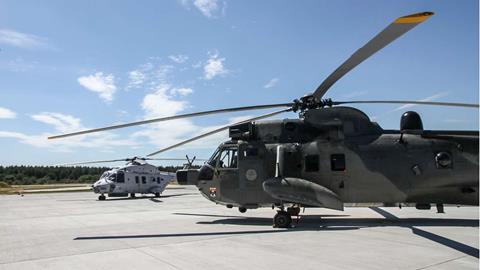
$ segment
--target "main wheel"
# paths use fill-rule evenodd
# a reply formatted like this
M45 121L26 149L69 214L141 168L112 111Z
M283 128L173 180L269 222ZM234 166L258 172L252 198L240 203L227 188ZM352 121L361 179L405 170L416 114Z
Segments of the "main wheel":
M106 198L103 194L99 196L98 199L98 200L102 201L106 199Z
M135 198L135 193L130 193L130 197L133 198Z
M160 193L158 192L157 191L154 195L156 196L154 197L158 197L156 198L160 197Z
M244 213L248 210L244 207L239 207L238 209L240 213Z
M274 216L273 221L274 227L279 228L289 228L291 224L292 220L290 214L284 211L278 211L276 215Z

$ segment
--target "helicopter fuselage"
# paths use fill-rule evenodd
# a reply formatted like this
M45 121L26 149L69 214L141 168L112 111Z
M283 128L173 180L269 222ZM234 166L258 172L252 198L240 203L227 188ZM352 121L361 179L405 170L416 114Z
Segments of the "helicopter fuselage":
M188 176L185 172L176 173L178 181L195 183L204 196L214 202L232 207L237 206L245 209L284 204L324 207L342 211L344 203L382 203L386 204L413 203L418 205L447 204L478 205L478 131L424 131L420 120L402 119L403 130L384 130L359 110L347 106L308 110L301 119L249 123L230 128L231 140L220 145L214 155L199 171Z
M149 193L158 194L162 193L168 184L173 180L174 176L173 174L159 171L157 167L149 164L140 164L131 162L124 166L112 169L103 173L99 180L92 185L92 188L95 193L102 194L99 196L104 196L106 194L111 197L119 197L137 193L145 194Z

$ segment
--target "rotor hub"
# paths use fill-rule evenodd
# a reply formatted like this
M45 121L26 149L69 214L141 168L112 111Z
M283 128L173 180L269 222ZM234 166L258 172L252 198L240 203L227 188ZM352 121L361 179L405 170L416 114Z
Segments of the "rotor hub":
M325 106L332 107L334 102L330 99L325 99L319 100L312 95L308 95L299 99L295 99L293 102L292 110L293 112L297 112L297 110L300 114L304 114L307 110L312 109L324 108Z

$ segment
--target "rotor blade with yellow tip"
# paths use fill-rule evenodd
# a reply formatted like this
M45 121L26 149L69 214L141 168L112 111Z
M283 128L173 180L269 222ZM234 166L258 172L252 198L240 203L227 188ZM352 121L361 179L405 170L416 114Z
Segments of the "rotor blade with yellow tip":
M397 18L393 23L389 25L366 44L352 55L331 74L329 75L315 91L313 95L316 99L320 100L323 96L333 84L358 65L396 39L433 15L433 12L423 12Z

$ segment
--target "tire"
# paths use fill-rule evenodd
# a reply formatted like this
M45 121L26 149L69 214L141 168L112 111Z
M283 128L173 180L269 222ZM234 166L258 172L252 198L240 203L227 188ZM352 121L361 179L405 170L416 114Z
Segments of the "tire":
M284 211L278 211L276 215L275 215L273 219L273 223L275 228L289 228L292 222L291 215Z
M130 197L133 198L135 198L135 193L130 193Z
M154 197L158 197L156 198L160 197L160 193L158 192L157 191L154 195L156 196Z
M103 195L100 195L98 198L98 200L102 201L106 199L107 198Z

